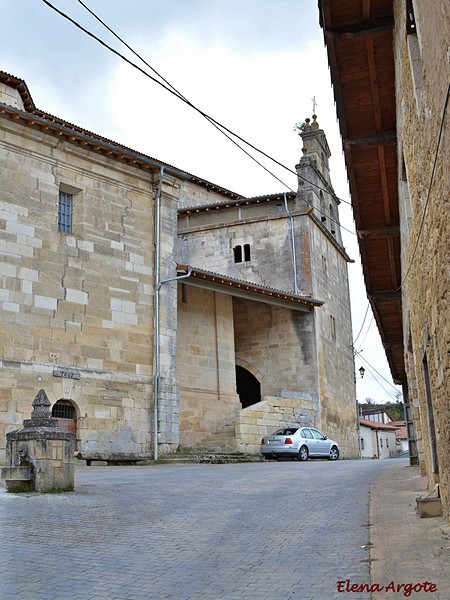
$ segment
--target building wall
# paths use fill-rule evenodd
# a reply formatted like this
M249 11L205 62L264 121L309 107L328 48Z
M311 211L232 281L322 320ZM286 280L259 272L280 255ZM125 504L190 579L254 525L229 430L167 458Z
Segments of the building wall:
M368 427L361 425L359 433L360 437L363 441L363 448L360 443L361 453L361 458L376 458L377 454L376 445L374 446L374 440L376 444L376 440L373 439L372 430Z
M315 357L314 320L312 313L303 313L279 307L238 298L233 298L236 359L237 364L249 370L261 383L261 396L276 396L288 398L304 397L315 402L316 410L311 416L314 425L319 415L317 387L317 373Z
M231 296L180 283L178 297L178 327L177 374L180 387L180 442L182 446L202 445L208 442L210 435L219 431L233 423L232 431L234 434L234 424L241 406L236 390L235 360L233 318L233 300Z
M347 266L347 258L328 237L323 235L315 221L311 220L307 224L310 230L313 289L313 295L324 301L324 305L316 313L317 343L317 360L318 364L321 405L321 423L328 436L339 441L344 455L354 457L358 456L357 413L350 303Z
M360 436L364 441L364 449L361 449L361 458L375 458L384 459L397 455L397 448L395 432L378 429L371 430L368 426L360 425Z
M450 414L448 397L450 365L448 341L450 337L450 280L448 267L450 255L450 228L448 194L450 183L448 160L450 149L449 81L450 5L444 0L429 3L425 0L415 0L413 4L416 20L417 34L405 35L405 0L395 2L395 36L394 41L396 69L399 177L403 286L402 293L407 373L418 439L419 456L423 470L428 475L430 488L439 480L444 513L449 519L450 511ZM433 428L436 440L436 455L433 461Z
M196 177L183 181L180 189L179 198L179 203L178 208L195 207L224 202L229 198L239 197L238 195L232 192L228 193L220 188L216 188L212 183L209 187L197 185L193 180Z
M179 262L186 262L195 266L269 287L294 292L294 281L290 222L282 205L282 212L277 212L278 202L274 201L263 205L251 205L246 207L196 214L180 219L178 242L178 250ZM300 294L311 294L311 282L310 271L302 253L301 240L296 242L296 251L298 258L298 285ZM249 261L235 263L233 248L238 245L242 247L249 243L251 256Z
M149 408L152 401L154 274L153 234L154 228L153 202L157 183L151 175L93 153L38 130L23 126L20 122L0 119L0 168L2 175L0 202L0 298L1 320L0 353L0 446L4 452L5 433L20 427L23 419L29 417L30 403L40 388L44 388L52 402L65 397L75 404L78 416L78 449L87 454L149 453L151 439ZM59 190L74 193L73 234L61 234L57 228ZM174 218L169 205L163 215L173 220L171 238L165 241L164 254L172 255ZM65 370L67 376L55 377L55 369Z
M339 222L338 203L333 193L326 194L326 190L332 190L328 167L328 146L320 129L312 129L302 135L306 152L297 166L299 185L297 200L299 210L310 211L308 217L295 217L296 229L296 240L299 246L299 256L308 257L308 268L310 272L312 296L325 302L315 313L316 343L321 426L328 436L339 441L343 456L358 457L358 430L350 299L347 264L351 261L342 245ZM322 170L317 169L322 162Z

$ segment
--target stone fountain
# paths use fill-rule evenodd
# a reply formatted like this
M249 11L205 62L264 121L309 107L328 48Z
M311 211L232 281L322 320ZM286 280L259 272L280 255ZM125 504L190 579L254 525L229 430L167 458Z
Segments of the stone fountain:
M40 389L32 404L33 410L30 419L24 420L23 428L7 433L6 459L9 466L2 468L1 474L9 491L61 492L72 490L74 486L74 467L73 463L74 441L74 434L59 428L57 419L51 417L50 402L44 390Z

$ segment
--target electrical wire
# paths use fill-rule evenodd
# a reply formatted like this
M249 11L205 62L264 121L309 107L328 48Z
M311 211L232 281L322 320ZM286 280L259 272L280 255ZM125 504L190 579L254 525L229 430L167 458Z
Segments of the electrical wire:
M81 5L117 39L140 60L169 87L177 94L179 98L185 102L193 108L198 109L176 88L153 67L125 41L110 27L93 11L81 0L76 1ZM351 202L345 200L337 197L334 193L327 189L315 184L280 162L253 145L202 111L199 112L212 124L218 128L223 132L225 131L232 135L255 150L285 169L292 174L297 175L301 179L322 191L333 196L341 202L351 205ZM288 185L284 184L289 189L293 191Z
M240 146L237 142L229 137L226 133L231 135L265 157L292 174L294 174L307 183L328 194L337 200L350 204L350 203L344 200L340 199L331 191L321 187L305 178L265 152L243 138L222 124L194 105L181 94L143 59L94 13L85 4L80 2L90 13L130 50L147 66L162 79L166 83L163 83L148 73L143 69L110 46L100 38L88 30L79 23L53 5L47 0L42 0L47 6L56 12L90 37L143 74L154 82L162 87L177 98L185 103L215 126L222 133L249 157L291 191L295 191L275 175L247 151ZM329 218L331 222L336 223L342 229L356 236L356 233L348 229L342 225L335 219L326 214L306 200L305 202L322 215Z
M370 328L373 322L374 318L373 313L372 316L368 326L365 334L356 351L357 352L359 352L362 347L367 336L370 330Z
M394 389L397 394L399 393L399 390L396 388L380 373L360 354L358 354L359 358L366 364L370 372L373 370L382 379L390 386ZM381 384L377 379L378 378L374 377L375 381L381 386L386 393L392 397L393 397Z
M131 52L156 75L173 91L178 98L193 108L195 108L193 104L176 88L153 67L126 42L81 0L77 0L83 7ZM222 126L208 115L200 111L203 117L250 158L254 161L269 174L291 191L294 192L294 190L242 147L222 128Z
M352 346L354 347L358 339L361 334L365 322L367 317L370 305L370 302L368 302L368 303L363 320L361 327L358 334L353 342Z

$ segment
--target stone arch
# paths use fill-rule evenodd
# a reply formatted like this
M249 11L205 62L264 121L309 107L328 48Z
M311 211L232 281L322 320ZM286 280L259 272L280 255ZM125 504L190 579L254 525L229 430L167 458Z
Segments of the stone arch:
M72 432L75 436L75 440L77 440L77 423L79 411L77 406L73 401L61 398L52 406L52 417L57 418L59 427L62 429Z
M261 384L257 377L244 367L236 364L236 387L242 407L242 408L246 408L261 401Z

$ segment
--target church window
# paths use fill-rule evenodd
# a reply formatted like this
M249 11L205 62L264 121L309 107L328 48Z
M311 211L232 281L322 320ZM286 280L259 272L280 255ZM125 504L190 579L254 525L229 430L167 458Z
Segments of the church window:
M233 248L234 258L234 262L236 263L240 263L244 261L247 262L251 260L251 253L250 244L244 244L244 246L238 245Z
M73 195L63 192L59 192L58 215L58 231L65 233L72 233L72 215Z
M330 320L331 336L332 340L336 340L336 325L335 318L332 316L330 316Z

